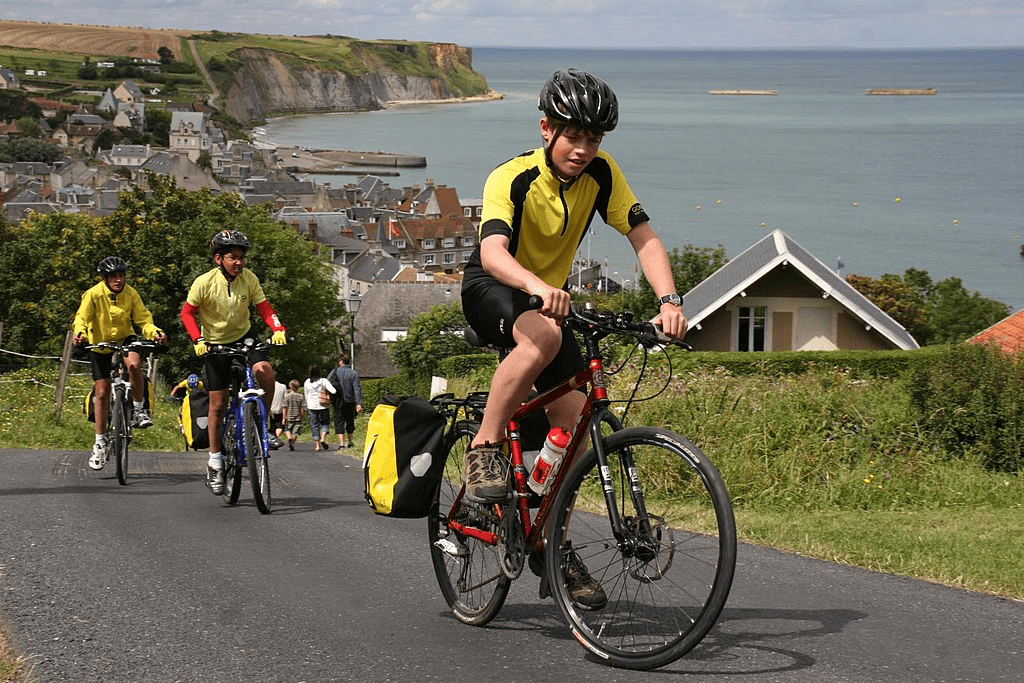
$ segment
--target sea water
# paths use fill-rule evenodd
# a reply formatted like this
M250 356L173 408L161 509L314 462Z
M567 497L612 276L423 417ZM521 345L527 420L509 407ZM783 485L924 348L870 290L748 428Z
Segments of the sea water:
M651 51L476 48L472 64L504 98L498 101L400 106L377 112L293 117L267 122L264 139L283 145L393 152L426 156L426 169L401 169L399 177L384 177L394 187L433 182L455 187L461 198L480 198L487 173L500 162L540 143L536 94L551 71L570 65L590 71L610 83L620 101L620 127L606 136L603 147L617 159L667 247L722 245L731 258L779 227L830 267L873 277L914 268L928 271L934 281L957 276L967 288L1018 309L1024 306L1024 49L928 50ZM608 262L607 275L636 283L636 261L627 241L596 219L593 238L584 242L582 255ZM868 96L868 88L936 88L935 96ZM778 90L778 95L709 95L709 90ZM336 184L353 180L345 176L320 176L315 179Z

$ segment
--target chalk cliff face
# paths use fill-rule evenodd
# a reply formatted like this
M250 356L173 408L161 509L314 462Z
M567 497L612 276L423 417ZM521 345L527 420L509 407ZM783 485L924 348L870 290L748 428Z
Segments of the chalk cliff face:
M454 87L444 76L458 69L471 71L471 49L449 44L431 44L427 46L429 59L439 77L399 74L368 52L360 55L367 69L356 75L310 66L297 66L285 55L261 48L245 48L232 54L232 59L240 66L234 71L235 81L223 98L224 112L244 124L262 120L269 114L285 112L304 113L381 109L387 101L448 99L466 95L482 94L457 92Z

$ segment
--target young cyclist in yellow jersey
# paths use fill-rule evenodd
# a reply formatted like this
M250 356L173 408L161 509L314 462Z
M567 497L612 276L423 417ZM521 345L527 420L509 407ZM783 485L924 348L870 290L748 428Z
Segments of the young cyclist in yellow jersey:
M117 256L108 256L99 262L96 269L102 280L83 294L73 324L74 342L76 346L106 342L122 344L134 338L136 324L144 337L165 344L167 336L153 322L153 318L135 289L126 284L127 261ZM106 457L106 430L110 404L112 352L90 351L89 355L94 379L95 421L95 442L89 464L93 470L103 469ZM144 406L144 384L139 353L131 352L124 358L129 374L134 405L133 427L146 428L154 424Z
M618 125L618 102L609 85L587 73L569 68L555 72L543 86L537 105L544 114L539 123L543 146L514 158L495 169L485 183L479 245L465 267L462 294L463 308L468 322L479 336L499 346L513 348L494 373L482 422L464 461L467 499L478 502L501 502L507 497L507 482L500 453L507 421L535 385L538 391L550 389L585 366L576 338L560 326L569 312L570 298L566 286L574 255L596 213L629 240L660 303L659 323L667 336L678 339L686 333L686 322L665 248L649 224L649 220L611 155L599 149L604 135ZM598 609L606 599L600 584L589 577L585 567L569 559L566 565L577 569L564 570L571 596L586 609ZM586 395L572 391L547 407L550 424L574 431ZM540 310L529 310L527 303L532 294L544 301Z
M250 336L250 306L254 306L272 332L271 342L276 345L286 345L285 329L264 294L258 278L244 266L250 244L247 237L238 230L222 230L213 236L210 245L216 267L196 279L192 284L181 312L181 318L194 346L197 356L206 356L209 344L230 344ZM208 428L211 448L207 474L207 485L215 495L222 495L225 484L224 468L220 446L220 428L229 401L230 363L225 357L206 357L204 364L204 383L209 393ZM256 380L264 392L262 397L269 415L274 398L276 375L265 354L258 353L252 368Z

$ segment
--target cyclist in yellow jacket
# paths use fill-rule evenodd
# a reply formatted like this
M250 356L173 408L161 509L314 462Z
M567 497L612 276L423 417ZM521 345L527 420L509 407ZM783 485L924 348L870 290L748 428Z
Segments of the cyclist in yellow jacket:
M123 344L136 337L136 326L141 329L142 336L162 344L166 343L166 334L154 324L152 315L143 303L137 291L126 283L127 262L119 256L107 256L99 262L96 269L102 280L83 294L73 322L74 344L78 346L103 342ZM95 415L95 440L89 464L92 469L99 470L105 465L107 443L106 430L110 405L112 352L108 351L90 351L89 355L94 383ZM140 354L133 352L125 355L125 364L129 372L134 406L133 426L139 428L152 426L152 419L144 407L144 387Z

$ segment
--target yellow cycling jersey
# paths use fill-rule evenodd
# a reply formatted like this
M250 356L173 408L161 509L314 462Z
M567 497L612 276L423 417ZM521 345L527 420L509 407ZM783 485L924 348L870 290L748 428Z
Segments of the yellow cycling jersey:
M251 327L250 306L255 306L266 300L265 296L257 276L247 269L243 269L237 278L232 282L228 282L218 266L200 276L195 280L189 290L187 302L197 308L201 333L208 343L227 343L236 341L244 336Z
M563 287L571 270L573 258L595 214L599 214L604 222L623 234L649 219L611 155L601 150L576 179L568 183L561 182L547 166L544 149L538 148L505 162L492 172L485 183L480 230L481 240L493 234L502 234L510 238L509 251L522 266L554 287ZM467 265L467 274L480 265L478 249Z
M127 284L121 292L116 294L109 289L104 280L84 292L73 322L73 332L75 336L84 335L88 343L110 342L121 343L126 337L136 334L134 325L139 327L143 336L148 339L154 339L158 331L151 314L145 306L136 290Z

